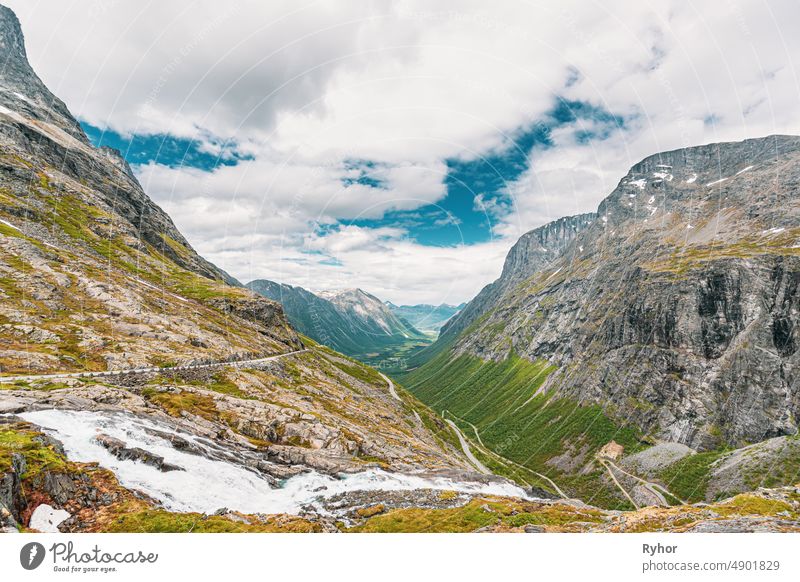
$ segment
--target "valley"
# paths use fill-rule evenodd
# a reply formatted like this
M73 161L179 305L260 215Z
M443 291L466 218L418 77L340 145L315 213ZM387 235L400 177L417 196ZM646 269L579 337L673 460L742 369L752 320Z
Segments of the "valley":
M420 331L404 318L398 308L385 304L376 297L360 289L323 292L315 294L303 288L264 280L256 280L247 284L248 288L282 305L291 324L300 331L319 342L380 370L393 374L406 370L410 358L434 341L438 332L435 322L432 329ZM443 306L439 309L428 306L406 306L405 314L412 312L416 320L430 328L432 319L439 322L452 316L457 309Z
M14 12L0 5L0 41L5 61L0 73L0 532L691 532L800 531L800 395L797 372L800 355L800 138L780 135L658 153L635 164L595 211L558 219L526 233L510 248L500 277L465 305L393 305L358 287L315 292L262 278L244 284L199 255L166 212L153 202L119 150L94 146L64 103L47 88L28 62L22 30Z

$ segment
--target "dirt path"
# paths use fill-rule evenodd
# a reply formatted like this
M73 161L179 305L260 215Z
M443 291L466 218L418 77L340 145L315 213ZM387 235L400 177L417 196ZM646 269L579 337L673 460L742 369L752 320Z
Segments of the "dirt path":
M599 461L606 469L610 477L617 487L623 494L628 500L635 509L640 509L640 506L634 501L632 497L619 481L616 476L612 470L610 465L603 459L599 459Z
M154 373L174 371L230 367L242 367L275 360L308 351L308 348L282 354L260 358L238 361L220 361L201 364L172 366L168 367L157 367L135 368L120 370L89 372L79 372L33 375L27 375L0 377L0 383L8 383L20 381L33 381L47 379L93 378L132 374Z
M547 482L559 496L565 499L569 499L569 496L564 493L553 480L548 477L529 468L519 464L498 454L487 447L483 443L478 430L474 424L464 421L471 426L480 445L481 450L486 454L492 457L507 468L511 468L511 464L519 470L523 470L530 473ZM446 413L451 414L446 410L442 410L442 418ZM519 479L529 486L533 486L523 479Z
M671 505L663 495L667 495L679 501L682 505L687 505L686 501L680 498L661 485L646 480L621 468L610 460L604 460L617 471L640 482L645 487L666 506L670 506Z
M379 371L380 376L387 382L388 388L391 395L395 400L402 402L402 400L396 391L395 386L392 380L384 374Z

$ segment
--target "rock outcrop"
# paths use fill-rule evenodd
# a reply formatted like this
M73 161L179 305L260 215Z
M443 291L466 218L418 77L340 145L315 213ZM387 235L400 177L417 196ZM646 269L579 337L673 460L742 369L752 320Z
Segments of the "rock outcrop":
M597 216L594 212L562 218L547 224L523 235L512 248L507 255L500 278L482 289L476 297L468 303L464 309L443 326L440 337L442 342L452 339L491 309L511 288L540 270L563 252L565 248L577 234L589 226Z

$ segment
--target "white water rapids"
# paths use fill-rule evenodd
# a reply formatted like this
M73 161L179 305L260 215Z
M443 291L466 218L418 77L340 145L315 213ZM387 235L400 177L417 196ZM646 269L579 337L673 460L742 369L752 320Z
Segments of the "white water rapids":
M224 507L244 513L298 513L303 506L311 505L320 510L319 500L350 491L395 491L421 489L432 489L523 497L528 497L524 491L510 483L495 483L461 482L446 478L434 478L394 473L373 469L337 478L311 471L289 478L278 488L274 488L259 474L240 465L176 450L169 441L156 435L154 431L173 433L209 451L209 442L188 433L179 432L148 419L121 413L55 410L45 410L19 414L21 418L41 427L49 434L61 441L70 461L94 462L114 472L121 484L127 488L139 490L159 501L167 510L210 513ZM99 432L124 441L128 447L139 447L163 458L167 462L178 466L184 470L163 472L152 466L130 460L119 460L94 440Z

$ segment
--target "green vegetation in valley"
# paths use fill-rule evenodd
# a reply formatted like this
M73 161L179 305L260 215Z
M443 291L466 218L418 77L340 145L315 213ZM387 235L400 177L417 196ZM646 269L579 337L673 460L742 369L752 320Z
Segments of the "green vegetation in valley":
M411 338L399 340L377 347L367 352L361 352L352 354L355 358L388 374L400 374L406 372L409 367L409 363L415 354L433 344L435 338L431 336L427 338Z
M628 453L643 448L638 431L632 427L621 426L612 420L599 405L581 405L570 398L558 398L536 393L554 368L545 362L531 362L513 354L502 362L485 361L466 355L452 358L450 351L444 351L429 363L403 377L405 384L418 398L437 411L446 410L458 423L465 435L471 438L474 424L483 444L491 451L530 470L549 476L564 490L589 502L610 507L627 508L627 503L601 482L602 468L598 466L581 474L581 467L569 472L561 471L549 461L563 454L584 456L583 465L590 463L598 450L612 439L624 446ZM499 464L495 459L493 469Z
M724 455L726 451L712 451L694 454L683 458L669 466L661 472L660 479L670 491L679 497L689 502L705 501L711 470L711 465Z
M581 509L571 506L556 504L548 505L508 499L488 497L474 499L462 506L444 509L412 508L397 509L371 517L362 524L347 530L351 532L392 533L418 533L433 532L452 533L471 532L487 527L502 529L520 528L526 525L556 526L561 527L574 523L600 523L602 519L602 512L592 509Z
M751 490L760 487L770 488L785 485L792 485L800 482L800 457L797 446L800 445L800 435L787 436L787 446L768 459L767 463L755 467L745 474L746 483Z

